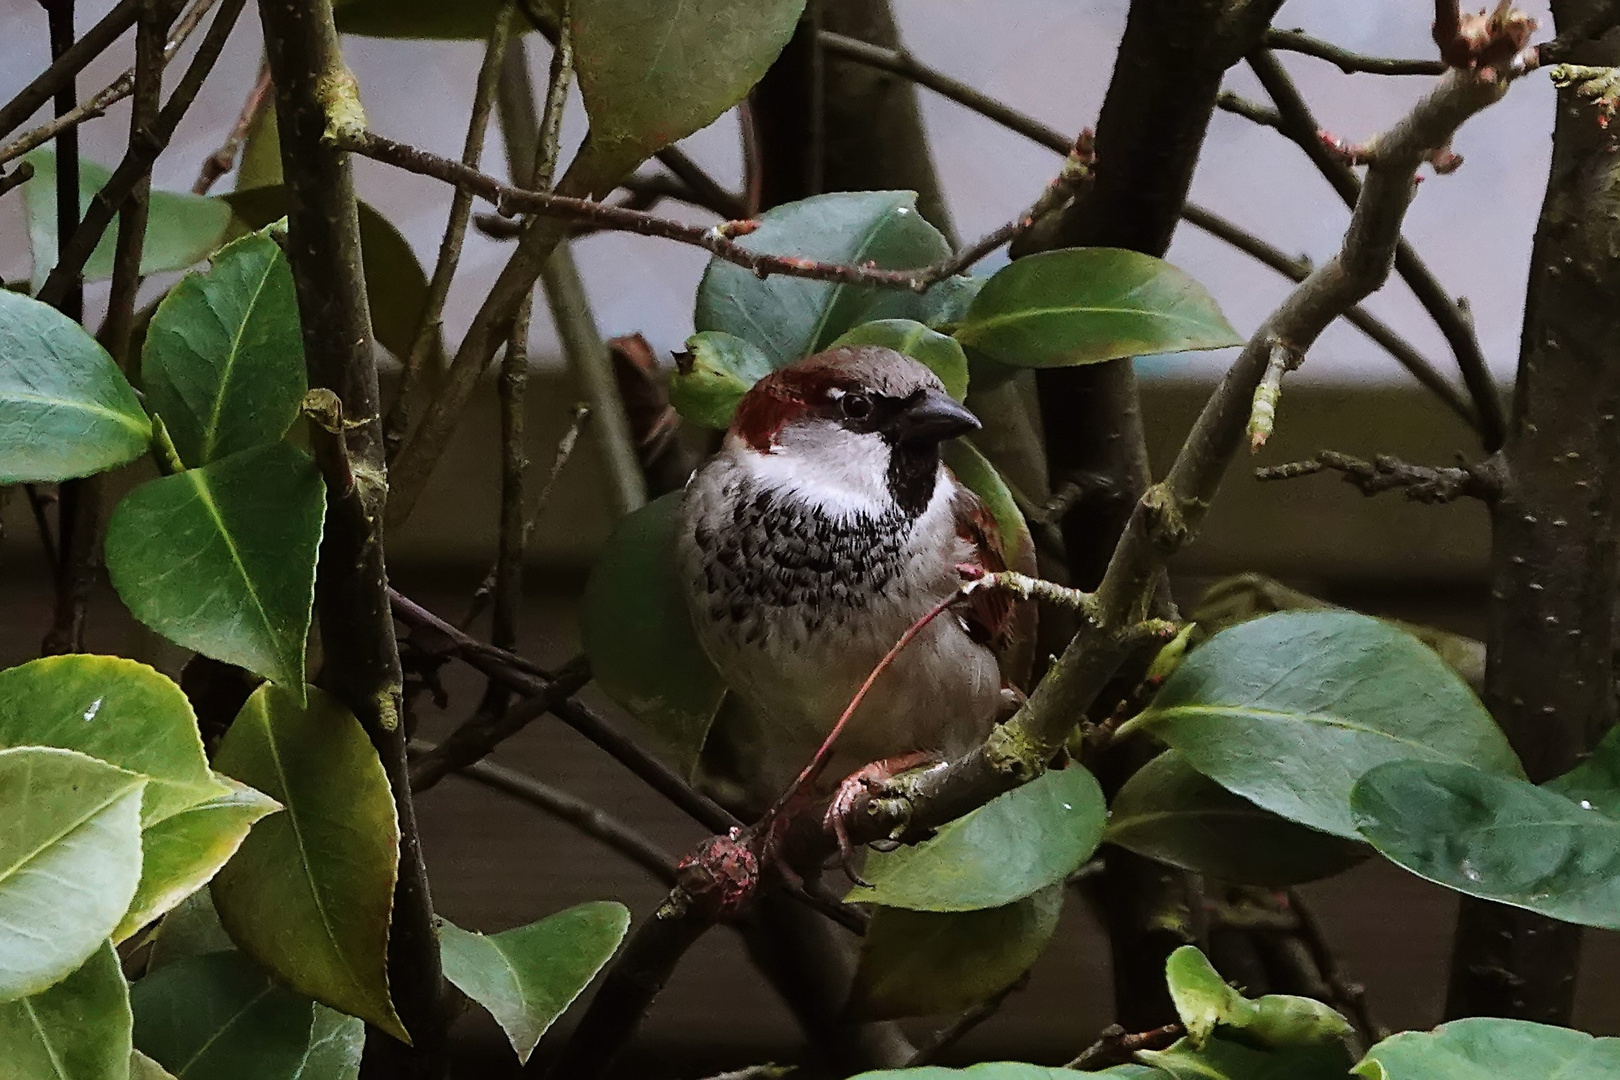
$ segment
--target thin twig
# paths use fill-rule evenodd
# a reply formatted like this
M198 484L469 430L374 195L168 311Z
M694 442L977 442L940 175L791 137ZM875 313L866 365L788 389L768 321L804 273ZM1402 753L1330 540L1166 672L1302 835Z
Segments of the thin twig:
M1363 986L1346 977L1333 950L1328 943L1321 924L1297 890L1290 889L1287 895L1288 905L1298 919L1295 934L1305 945L1321 974L1339 1000L1338 1004L1348 1007L1368 1047L1386 1038L1391 1032L1376 1016L1372 1010Z
M1027 972L1006 987L985 1000L965 1010L951 1023L920 1043L903 1067L913 1069L932 1064L942 1054L987 1020L997 1013L1008 998L1028 986L1029 976Z
M261 62L260 70L236 120L222 145L206 158L191 190L193 194L205 195L217 181L236 167L238 157L254 125L270 99L271 83L268 63Z
M1163 1048L1171 1044L1185 1032L1183 1026L1177 1022L1141 1033L1129 1033L1116 1023L1105 1029L1095 1042L1064 1067L1072 1070L1089 1071L1129 1062L1137 1051Z
M1409 464L1387 455L1379 455L1371 462L1335 451L1322 451L1314 459L1257 469L1256 478L1263 481L1286 480L1327 471L1340 472L1343 480L1369 496L1392 490L1401 490L1409 500L1427 504L1447 503L1465 497L1493 501L1501 494L1502 482L1493 457L1481 463L1452 467L1441 467Z
M1268 127L1280 132L1285 132L1284 123L1281 115L1277 109L1244 97L1232 91L1222 91L1216 98L1216 106L1223 111L1241 117L1261 126Z
M1386 75L1442 75L1448 67L1443 61L1420 59L1403 59L1365 56L1310 36L1298 29L1290 30L1271 29L1267 31L1262 40L1263 46L1270 49L1293 52L1331 62L1346 74L1363 73Z
M0 109L0 136L8 134L51 100L66 82L73 79L89 63L104 52L138 20L144 0L121 0L109 12L52 62L53 63Z
M149 175L153 161L166 146L212 70L245 4L245 0L223 0L220 8L186 70L153 124L143 129L103 187L93 197L77 230L62 240L57 263L39 291L38 298L50 304L74 286L106 227L143 176Z
M102 116L113 104L132 94L136 71L131 67L106 87L72 110L0 147L0 165L22 155L90 119ZM196 0L192 7L176 21L164 50L165 62L171 59L213 6L216 0Z
M601 808L516 770L483 761L460 767L457 774L491 789L502 792L539 809L624 856L667 886L675 882L675 859L631 826ZM433 754L437 748L419 740L411 740L412 754Z
M1394 268L1441 331L1453 353L1480 420L1482 442L1489 452L1500 447L1505 437L1506 421L1501 398L1479 345L1471 320L1407 243L1402 239L1397 246ZM1247 60L1276 106L1284 122L1283 132L1305 152L1348 206L1355 206L1362 186L1349 167L1322 142L1314 115L1275 56L1265 50L1256 50Z
M440 342L443 309L461 257L473 196L471 192L458 188L453 194L445 230L413 340L405 362L400 386L383 422L385 449L391 459L405 435L410 423L410 409L428 365L429 356ZM492 27L477 80L461 161L468 167L476 168L482 157L489 119L514 17L513 5L508 3L501 6Z
M727 221L751 216L745 199L729 191L675 146L658 151L655 157L675 177L685 185L685 194L678 197L693 204L710 210Z

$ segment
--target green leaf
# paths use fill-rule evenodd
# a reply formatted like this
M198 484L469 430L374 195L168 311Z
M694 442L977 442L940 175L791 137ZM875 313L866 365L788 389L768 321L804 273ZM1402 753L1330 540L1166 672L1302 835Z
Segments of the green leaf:
M1070 366L1129 356L1209 349L1241 344L1243 340L1229 325L1208 293L1189 276L1164 261L1132 251L1103 248L1077 248L1045 252L1012 261L989 279L954 332L957 340L1003 363L1029 367Z
M1341 1046L1321 1046L1271 1050L1257 1049L1220 1039L1213 1039L1199 1049L1188 1039L1182 1039L1164 1051L1138 1051L1138 1059L1157 1068L1174 1080L1347 1080L1349 1057Z
M132 388L106 352L81 326L47 305L22 294L0 289L0 485L26 481L52 481L86 476L127 463L148 450L152 427Z
M364 37L403 39L464 39L481 40L488 37L496 15L504 5L504 0L457 0L453 3L445 3L441 0L336 0L334 13L338 31ZM519 32L530 30L533 26L520 15L513 26ZM550 7L544 2L535 5L543 9Z
M907 290L855 286L774 275L762 280L743 267L713 258L704 274L696 296L695 329L723 331L755 343L777 368L822 349L855 325L879 319L914 318L924 322L937 303ZM759 228L737 242L750 251L793 256L850 265L871 264L885 269L915 269L947 259L951 251L945 238L917 212L915 193L902 191L832 193L772 208L761 216Z
M0 747L49 746L78 751L149 779L141 816L146 827L226 790L209 769L191 703L172 680L144 664L119 657L79 654L43 658L0 672Z
M985 1062L962 1069L932 1066L864 1072L851 1080L1079 1080L1083 1078L1105 1077L1138 1080L1151 1080L1163 1078L1164 1074L1145 1066L1123 1065L1100 1071L1077 1072L1066 1068L1043 1066L1018 1062Z
M225 778L226 793L183 810L146 829L142 836L143 858L141 877L133 902L113 936L117 943L174 907L206 884L232 858L254 823L281 808L278 803L253 788Z
M957 912L1001 907L1061 883L1093 854L1100 840L1107 816L1102 791L1086 768L1072 763L1068 768L1051 770L1033 781L1000 796L975 811L942 827L932 839L888 853L871 852L862 872L871 887L853 886L845 900L920 911Z
M1008 565L1013 568L1035 565L1035 547L1027 522L1009 487L999 472L970 439L964 437L947 441L942 448L944 461L959 481L979 497L996 522Z
M231 209L219 199L153 189L148 200L148 218L139 273L146 275L185 269L203 260L224 241L231 221ZM58 260L56 205L56 158L52 149L37 149L24 158L34 166L34 175L23 187L34 267L33 288L36 292ZM87 282L111 278L119 223L116 218L106 230L83 269ZM80 204L83 211L112 175L110 168L80 158Z
M0 1005L0 1058L7 1080L124 1080L129 1074L131 1055L131 1014L128 990L116 953L110 943L103 942L77 970L49 988L30 997Z
M1561 795L1587 809L1594 809L1612 818L1620 819L1620 727L1610 730L1587 758L1571 771L1544 784L1544 789Z
M1337 610L1280 612L1224 629L1184 659L1147 708L1121 731L1141 726L1182 753L1188 764L1229 790L1285 818L1349 839L1357 838L1349 800L1354 782L1372 767L1393 760L1463 761L1506 775L1520 775L1520 767L1504 736L1461 678L1433 652L1409 634L1377 619Z
M193 893L164 916L151 941L147 967L148 972L178 961L213 952L233 951L235 946L220 924L209 890L200 890Z
M145 778L70 750L50 748L0 749L0 910L0 1003L40 992L80 967L114 930L135 892L141 866L140 811Z
M1230 882L1277 887L1316 880L1338 873L1366 859L1372 853L1366 846L1296 824L1230 793L1195 770L1174 750L1161 754L1131 776L1112 802L1105 840L1152 859Z
M672 4L662 0L574 0L571 6L576 72L590 122L590 139L639 160L705 127L745 96L777 57L795 29L806 0L686 0Z
M165 966L136 982L131 990L135 1046L172 1073L177 1080L287 1080L295 1075L311 1042L313 1003L278 984L240 952L222 952L195 957Z
M630 913L623 905L610 902L584 903L523 927L489 935L462 930L441 919L438 925L445 977L490 1012L508 1036L520 1062L526 1062L541 1037L614 954L628 929Z
M877 907L863 939L847 1012L853 1017L870 1020L929 1015L963 1009L988 999L1011 985L1035 962L1055 931L1062 906L1063 886L1055 886L1005 907L963 912L931 912Z
M299 1069L289 1080L357 1080L365 1041L365 1022L356 1017L352 1017L317 1003L314 1007L314 1017L308 1049Z
M1597 1038L1582 1032L1515 1019L1473 1018L1451 1021L1430 1031L1402 1032L1377 1043L1351 1072L1371 1080L1491 1080L1511 1074L1514 1080L1620 1080L1620 1038Z
M382 214L365 202L357 204L363 264L371 324L378 343L399 358L409 356L428 293L428 279L408 241ZM285 187L278 185L236 191L222 197L237 217L232 236L266 227L287 214ZM442 365L444 349L441 337L429 359L433 364Z
M1620 818L1517 778L1492 774L1463 764L1405 761L1383 765L1364 774L1351 796L1361 834L1386 857L1414 873L1458 891L1586 925L1620 929Z
M1218 1028L1242 1032L1247 1040L1270 1049L1340 1043L1355 1030L1344 1017L1321 1001L1293 995L1266 995L1251 1001L1226 983L1197 947L1188 945L1177 948L1166 961L1166 980L1170 995L1187 1034L1187 1042L1197 1048L1205 1045Z
M689 353L677 357L677 369L670 382L670 403L683 418L703 426L722 430L727 428L737 405L753 384L773 370L770 358L750 342L725 332L707 331L692 335L685 343Z
M175 1080L174 1076L152 1059L138 1050L132 1052L128 1067L130 1080Z
M144 343L142 377L149 403L162 418L184 464L197 467L239 451L278 442L296 418L307 386L303 346L293 281L287 259L275 241L261 231L233 242L214 255L208 272L190 274L168 291L151 321Z
M305 643L312 610L316 556L323 525L324 484L310 457L286 443L245 451L205 466L142 484L121 501L109 521L105 546L108 573L123 602L138 620L177 643L221 661L242 666L300 693L303 684Z
M912 357L931 369L942 380L949 395L959 402L965 398L968 387L968 361L962 347L952 338L911 319L884 319L860 324L845 332L833 342L833 346L863 344L885 346Z
M598 685L672 748L683 769L693 766L727 689L705 652L694 630L675 554L683 493L674 492L658 498L621 520L599 553L586 583L581 621L582 643Z
M238 946L292 988L408 1040L388 994L386 955L393 890L397 874L399 832L387 776L358 720L332 696L311 687L306 708L287 690L270 684L255 691L230 728L215 758L217 769L274 797L286 809L258 824L211 884L220 920Z

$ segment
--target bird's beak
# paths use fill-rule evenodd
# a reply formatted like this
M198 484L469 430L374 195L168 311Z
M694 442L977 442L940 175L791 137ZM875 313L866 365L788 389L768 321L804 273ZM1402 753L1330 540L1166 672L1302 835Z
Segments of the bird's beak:
M938 442L979 429L982 425L972 413L945 393L934 389L923 389L906 399L901 410L888 425L898 442Z

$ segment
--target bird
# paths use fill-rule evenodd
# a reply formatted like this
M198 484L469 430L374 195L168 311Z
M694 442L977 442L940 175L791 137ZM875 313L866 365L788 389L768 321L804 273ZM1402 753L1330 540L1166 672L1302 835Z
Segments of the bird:
M693 627L730 691L704 750L701 779L720 800L756 816L783 792L814 754L875 666L916 621L971 580L1013 567L992 513L942 462L941 444L981 428L974 414L951 397L932 369L887 346L836 346L765 375L741 398L717 453L694 473L683 491L677 555ZM982 589L929 623L878 678L843 731L825 775L830 780L889 762L900 768L961 753L980 741L1018 699L1017 641L1032 639L1033 606L1002 593Z

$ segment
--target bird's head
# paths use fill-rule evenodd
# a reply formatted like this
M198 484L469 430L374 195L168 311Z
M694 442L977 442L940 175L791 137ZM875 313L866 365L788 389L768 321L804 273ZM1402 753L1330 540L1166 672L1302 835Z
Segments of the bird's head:
M761 379L740 401L727 434L726 451L747 461L748 467L766 483L786 491L830 513L880 515L896 509L909 518L922 513L933 496L940 468L939 446L945 440L980 428L977 418L948 395L938 377L922 363L887 347L863 345L839 347L806 358Z

